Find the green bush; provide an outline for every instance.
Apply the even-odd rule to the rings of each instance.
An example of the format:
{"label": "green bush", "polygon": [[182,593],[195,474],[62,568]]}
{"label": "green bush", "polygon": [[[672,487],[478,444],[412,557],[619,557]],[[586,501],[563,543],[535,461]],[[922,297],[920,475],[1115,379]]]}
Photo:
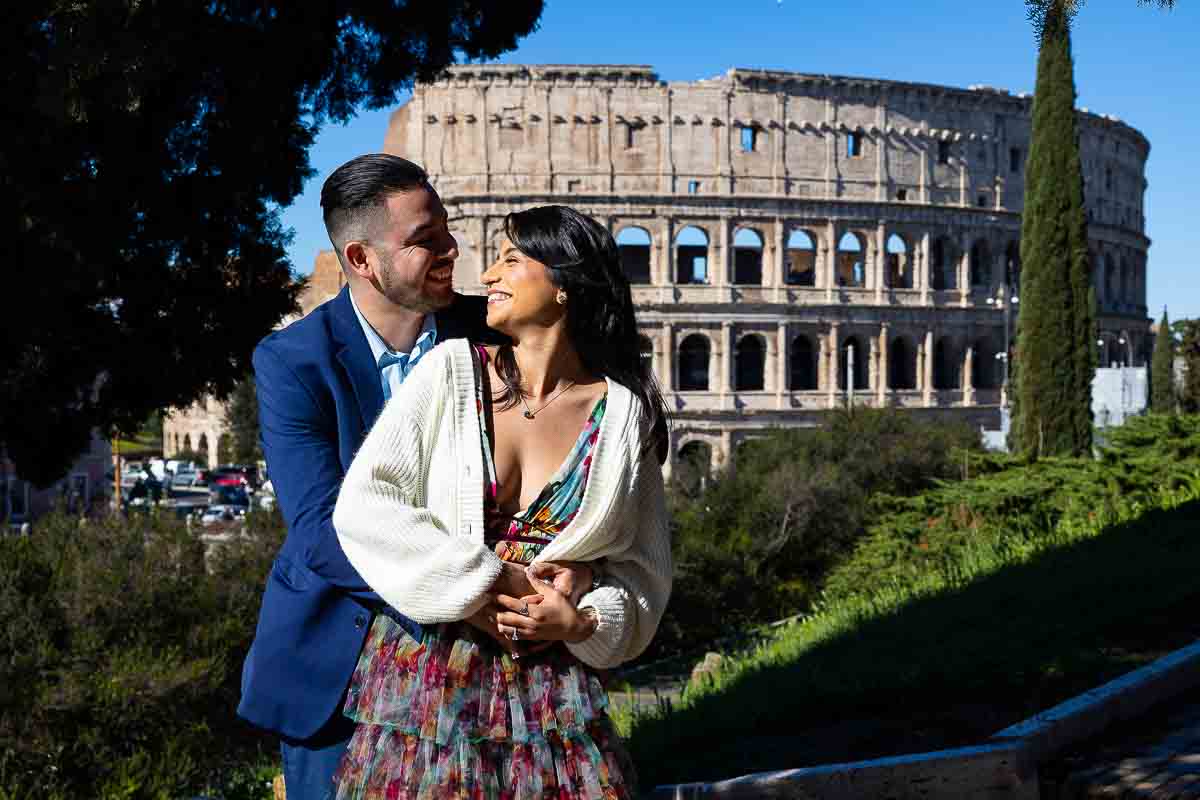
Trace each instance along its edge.
{"label": "green bush", "polygon": [[980,451],[979,435],[968,427],[926,422],[896,410],[835,411],[827,428],[775,430],[765,437],[745,443],[737,452],[733,469],[709,479],[701,491],[690,472],[673,482],[669,496],[672,513],[676,581],[671,602],[649,658],[681,651],[753,625],[807,610],[822,588],[827,570],[848,556],[874,516],[867,499],[880,492],[906,496],[931,486],[935,480],[961,476],[964,454]]}
{"label": "green bush", "polygon": [[254,630],[263,582],[284,532],[278,515],[250,514],[245,536],[206,549],[197,534],[177,521],[160,516],[90,519],[54,514],[40,520],[29,537],[0,538],[0,724],[0,798],[169,798],[199,791],[217,791],[233,798],[254,797],[235,787],[247,784],[245,776],[273,758],[273,744],[235,718],[241,665]]}

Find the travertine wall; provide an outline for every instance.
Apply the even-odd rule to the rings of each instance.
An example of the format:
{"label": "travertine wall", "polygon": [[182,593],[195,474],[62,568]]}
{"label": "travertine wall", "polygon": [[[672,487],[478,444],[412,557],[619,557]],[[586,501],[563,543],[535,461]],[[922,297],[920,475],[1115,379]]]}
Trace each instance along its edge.
{"label": "travertine wall", "polygon": [[[649,66],[486,66],[453,67],[442,81],[417,87],[412,100],[394,113],[384,148],[425,165],[447,205],[462,254],[456,274],[461,289],[478,292],[478,271],[495,256],[506,212],[544,203],[568,203],[604,221],[625,246],[647,352],[676,412],[675,447],[703,442],[719,465],[741,440],[771,425],[815,424],[823,410],[847,401],[848,343],[854,347],[856,403],[896,405],[990,424],[998,417],[1003,372],[1005,313],[995,299],[1019,294],[1019,233],[1032,99],[985,87],[965,89],[877,80],[735,69],[713,79],[686,83],[660,81]],[[1100,361],[1144,363],[1148,340],[1145,298],[1144,171],[1150,143],[1119,119],[1079,112],[1092,257],[1100,311]]]}

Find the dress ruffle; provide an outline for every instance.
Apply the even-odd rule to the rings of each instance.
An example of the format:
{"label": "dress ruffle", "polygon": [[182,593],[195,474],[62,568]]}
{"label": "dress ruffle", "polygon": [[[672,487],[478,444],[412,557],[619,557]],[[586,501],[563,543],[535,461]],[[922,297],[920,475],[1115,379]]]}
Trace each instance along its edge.
{"label": "dress ruffle", "polygon": [[607,716],[607,696],[598,677],[559,646],[515,661],[483,634],[462,622],[427,628],[422,642],[417,642],[393,620],[381,614],[373,624],[347,694],[345,713],[359,723],[337,774],[337,800],[432,798],[495,798],[499,800],[630,797],[635,780],[630,761]]}

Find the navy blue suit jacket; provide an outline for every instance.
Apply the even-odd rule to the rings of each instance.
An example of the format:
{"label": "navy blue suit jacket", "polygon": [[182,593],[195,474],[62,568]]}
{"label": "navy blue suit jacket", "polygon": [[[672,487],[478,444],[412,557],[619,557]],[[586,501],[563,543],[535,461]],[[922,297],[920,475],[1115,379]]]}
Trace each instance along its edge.
{"label": "navy blue suit jacket", "polygon": [[[337,713],[371,621],[372,610],[382,603],[345,557],[332,526],[332,515],[344,473],[384,404],[380,376],[345,286],[334,299],[260,342],[253,355],[263,448],[271,481],[288,528],[286,539],[268,575],[255,637],[243,668],[241,701],[237,713],[255,725],[299,741],[310,737]],[[485,298],[458,296],[448,309],[437,313],[438,342],[464,337],[477,341],[496,341],[497,334],[485,327]],[[422,633],[416,623],[401,617],[402,623],[418,640]]]}

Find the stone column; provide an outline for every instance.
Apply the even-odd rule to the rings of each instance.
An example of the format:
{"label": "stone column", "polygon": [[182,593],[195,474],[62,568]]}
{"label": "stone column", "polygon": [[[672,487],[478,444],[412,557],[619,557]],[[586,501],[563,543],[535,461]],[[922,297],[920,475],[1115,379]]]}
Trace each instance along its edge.
{"label": "stone column", "polygon": [[890,389],[889,380],[889,325],[885,321],[881,326],[878,342],[878,351],[877,392],[878,404],[881,408],[886,402],[887,393]]}
{"label": "stone column", "polygon": [[733,323],[725,320],[721,326],[719,386],[719,391],[721,395],[721,407],[725,408],[727,404],[727,398],[733,390]]}
{"label": "stone column", "polygon": [[883,304],[886,271],[887,254],[886,249],[886,233],[884,221],[879,221],[876,231],[875,283],[876,304]]}
{"label": "stone column", "polygon": [[922,384],[923,402],[926,407],[931,407],[933,403],[933,377],[934,355],[934,334],[932,329],[927,329],[924,337],[922,371]]}
{"label": "stone column", "polygon": [[922,305],[929,305],[931,301],[930,289],[931,285],[931,234],[927,231],[922,234],[920,249],[920,256],[917,270],[914,277],[921,292],[920,301]]}
{"label": "stone column", "polygon": [[[880,352],[877,337],[867,337],[868,351],[866,355],[868,359],[868,385],[864,394],[868,396],[872,390],[880,393],[883,382],[880,378],[880,365],[879,360]],[[847,379],[853,378],[848,374]]]}
{"label": "stone column", "polygon": [[674,392],[678,383],[675,376],[674,341],[674,325],[670,321],[663,324],[660,339],[663,357],[660,366],[659,377],[663,392]]}
{"label": "stone column", "polygon": [[726,216],[720,216],[716,241],[717,248],[714,259],[715,263],[710,265],[711,273],[710,283],[715,286],[729,286],[732,282],[730,272],[730,219]]}
{"label": "stone column", "polygon": [[652,266],[654,273],[651,280],[658,286],[671,286],[675,281],[675,272],[673,238],[674,227],[672,218],[668,217],[662,220],[658,245],[652,252],[656,257]]}
{"label": "stone column", "polygon": [[776,361],[775,386],[777,401],[777,408],[782,409],[786,407],[786,402],[785,398],[790,388],[788,384],[790,361],[788,327],[787,322],[781,322],[777,324],[776,339]]}
{"label": "stone column", "polygon": [[962,381],[963,405],[974,405],[973,372],[973,361],[974,347],[969,338],[964,351],[962,373]]}
{"label": "stone column", "polygon": [[971,290],[970,272],[969,267],[970,251],[969,236],[959,236],[960,257],[957,269],[958,273],[958,284],[960,299],[960,306],[967,307]]}
{"label": "stone column", "polygon": [[827,385],[829,408],[836,408],[839,390],[839,323],[833,322],[830,326],[826,339],[828,343],[827,349]]}
{"label": "stone column", "polygon": [[834,290],[836,286],[836,264],[838,248],[837,235],[837,228],[831,220],[827,225],[828,251],[828,262],[826,268],[826,280],[825,284],[826,292],[826,302],[832,302]]}
{"label": "stone column", "polygon": [[777,288],[785,284],[783,278],[785,266],[786,238],[786,227],[784,221],[780,218],[775,218],[772,228],[772,244],[769,262],[764,252],[763,267],[765,274],[764,286]]}

